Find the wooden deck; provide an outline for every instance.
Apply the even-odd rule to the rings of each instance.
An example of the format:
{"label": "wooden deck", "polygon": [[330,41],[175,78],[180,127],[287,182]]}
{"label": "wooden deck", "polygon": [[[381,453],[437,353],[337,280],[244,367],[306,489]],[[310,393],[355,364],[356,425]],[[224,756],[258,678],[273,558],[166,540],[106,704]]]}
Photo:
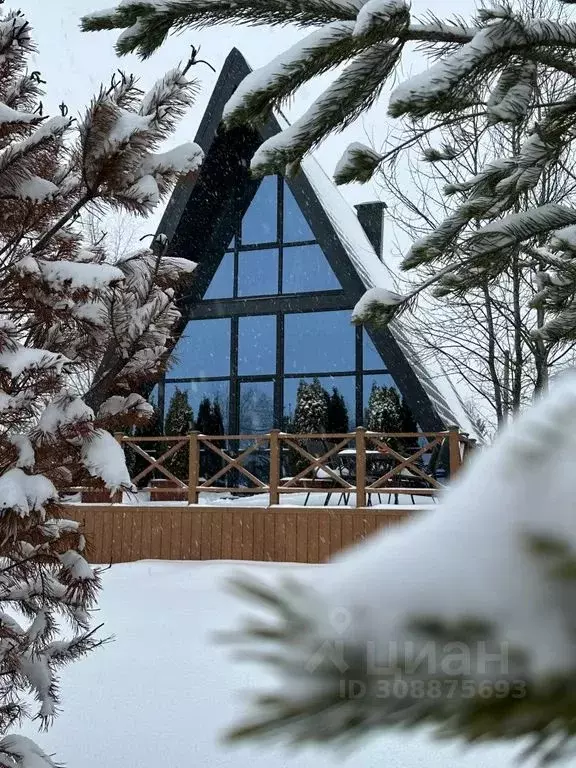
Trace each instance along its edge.
{"label": "wooden deck", "polygon": [[214,559],[311,563],[322,563],[338,552],[360,541],[381,528],[396,525],[419,513],[423,508],[414,506],[395,509],[299,507],[260,508],[174,505],[169,506],[85,505],[69,504],[64,507],[64,516],[83,523],[89,546],[89,558],[92,563],[104,564],[125,562],[146,559],[181,560],[210,560]]}
{"label": "wooden deck", "polygon": [[[268,434],[207,436],[195,432],[179,436],[137,437],[116,434],[127,455],[138,458],[139,468],[131,479],[154,503],[122,504],[120,493],[111,500],[108,493],[94,488],[82,498],[90,503],[65,505],[65,515],[84,524],[91,562],[103,564],[148,559],[193,560],[223,559],[286,562],[321,563],[381,528],[398,524],[428,508],[424,506],[370,507],[370,501],[375,498],[419,498],[434,496],[444,488],[446,478],[432,469],[443,451],[450,479],[456,475],[474,443],[454,427],[439,433],[374,433],[360,427],[348,434],[287,434],[274,430]],[[344,506],[298,506],[298,494],[319,505],[318,494],[328,502],[331,494]],[[207,496],[228,494],[226,503],[207,504]],[[240,497],[259,496],[259,506],[242,505]],[[175,473],[173,458],[184,451],[178,477]]]}

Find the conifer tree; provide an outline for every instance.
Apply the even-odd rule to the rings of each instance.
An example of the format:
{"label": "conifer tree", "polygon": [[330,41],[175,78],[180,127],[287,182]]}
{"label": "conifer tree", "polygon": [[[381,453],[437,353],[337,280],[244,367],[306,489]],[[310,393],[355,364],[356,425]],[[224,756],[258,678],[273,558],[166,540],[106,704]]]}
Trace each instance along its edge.
{"label": "conifer tree", "polygon": [[296,404],[293,423],[294,433],[322,433],[326,432],[328,416],[328,398],[326,392],[320,383],[319,379],[315,378],[312,382],[300,381],[297,392]]}
{"label": "conifer tree", "polygon": [[[196,430],[205,435],[224,435],[224,425],[222,412],[218,397],[211,401],[209,397],[205,396],[200,403],[196,423]],[[222,466],[222,459],[209,449],[205,448],[201,453],[200,460],[200,470],[202,477],[207,478],[212,477]]]}
{"label": "conifer tree", "polygon": [[[166,239],[158,236],[151,246],[111,266],[104,248],[85,239],[80,213],[91,208],[118,209],[147,216],[182,174],[198,169],[202,156],[199,146],[189,143],[164,153],[156,151],[192,101],[197,86],[186,78],[186,68],[173,69],[146,94],[139,90],[134,77],[118,75],[94,97],[78,123],[70,117],[64,104],[53,118],[43,114],[44,82],[30,64],[35,49],[32,26],[21,12],[0,12],[0,207],[0,573],[0,636],[2,643],[0,702],[0,764],[20,768],[53,768],[55,762],[29,739],[10,732],[26,716],[35,716],[47,727],[59,709],[58,671],[102,642],[90,619],[101,581],[97,570],[90,568],[84,556],[86,543],[79,524],[63,519],[59,492],[88,478],[112,491],[132,488],[122,449],[110,433],[142,423],[153,413],[150,404],[132,390],[159,371],[169,345],[172,327],[179,316],[173,302],[174,290],[194,266],[187,261],[165,257]],[[100,390],[88,406],[78,385],[87,370]]]}
{"label": "conifer tree", "polygon": [[211,431],[212,425],[212,418],[211,420],[212,408],[210,398],[206,396],[200,401],[195,427],[200,433],[209,435],[213,433]]}
{"label": "conifer tree", "polygon": [[[193,429],[193,411],[189,403],[188,392],[176,387],[170,401],[166,415],[164,427],[164,433],[169,436],[187,435]],[[187,481],[189,468],[189,448],[186,446],[181,448],[171,457],[166,462],[166,466],[169,471],[182,481]]]}
{"label": "conifer tree", "polygon": [[[297,391],[294,415],[291,425],[291,432],[295,434],[323,434],[327,432],[329,405],[330,396],[316,377],[312,382],[300,381]],[[298,453],[292,450],[288,453],[288,470],[295,475],[307,466],[308,461]],[[327,451],[326,440],[314,438],[306,440],[305,447],[312,454],[318,456]]]}
{"label": "conifer tree", "polygon": [[[373,382],[366,411],[366,425],[369,430],[375,432],[394,433],[403,432],[403,421],[406,415],[403,409],[401,399],[397,389],[393,387],[381,386]],[[386,438],[386,443],[393,449],[401,453],[407,448],[407,442],[401,438]]]}
{"label": "conifer tree", "polygon": [[403,415],[401,402],[399,394],[395,387],[380,386],[375,382],[373,382],[368,402],[366,420],[368,429],[375,432],[400,432],[402,428]]}
{"label": "conifer tree", "polygon": [[338,434],[347,433],[349,429],[349,414],[345,399],[335,386],[331,395],[328,396],[328,400],[326,422],[326,431],[329,433]]}
{"label": "conifer tree", "polygon": [[252,700],[250,714],[230,735],[234,739],[274,736],[291,744],[356,742],[373,730],[423,727],[442,738],[467,742],[513,740],[523,758],[539,757],[543,765],[574,754],[574,603],[570,600],[576,556],[571,488],[576,442],[576,374],[572,373],[501,433],[493,446],[483,451],[458,482],[448,490],[439,512],[419,516],[393,533],[384,530],[334,561],[325,579],[283,578],[274,583],[247,576],[235,580],[238,593],[254,602],[257,610],[229,640],[252,661],[257,658],[274,669],[276,684]]}
{"label": "conifer tree", "polygon": [[400,432],[413,433],[419,432],[418,425],[406,400],[403,396],[401,402],[401,421]]}
{"label": "conifer tree", "polygon": [[210,434],[217,435],[225,435],[223,414],[220,401],[217,397],[213,402],[211,416],[211,430]]}

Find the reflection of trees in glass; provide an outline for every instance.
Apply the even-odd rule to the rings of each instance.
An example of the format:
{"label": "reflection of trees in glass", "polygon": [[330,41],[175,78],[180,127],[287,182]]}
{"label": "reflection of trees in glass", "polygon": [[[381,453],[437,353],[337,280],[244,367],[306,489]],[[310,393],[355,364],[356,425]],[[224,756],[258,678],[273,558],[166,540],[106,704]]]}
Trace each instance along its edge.
{"label": "reflection of trees in glass", "polygon": [[[170,401],[165,420],[165,432],[166,436],[186,435],[193,429],[193,411],[190,405],[187,392],[176,387]],[[189,454],[188,446],[179,449],[175,455],[166,460],[165,465],[168,470],[182,481],[186,481],[188,476]],[[165,447],[167,451],[174,443],[167,443]]]}
{"label": "reflection of trees in glass", "polygon": [[[262,383],[249,386],[245,384],[241,385],[239,410],[240,416],[240,433],[245,434],[267,433],[272,427],[274,422],[274,409],[272,384],[266,383]],[[269,455],[267,450],[259,449],[248,457],[244,463],[246,468],[263,481],[267,481],[269,474]],[[240,485],[252,486],[251,481],[241,475],[237,478]],[[247,447],[246,445],[239,448]]]}
{"label": "reflection of trees in glass", "polygon": [[[204,397],[200,403],[196,423],[196,430],[202,434],[209,436],[212,435],[224,435],[224,429],[222,411],[218,397],[212,400],[208,397]],[[208,448],[201,448],[200,459],[200,473],[203,478],[207,479],[213,476],[222,466],[223,460],[216,454]],[[225,447],[220,440],[216,445],[221,448]]]}
{"label": "reflection of trees in glass", "polygon": [[297,392],[296,403],[292,427],[294,433],[325,433],[328,419],[328,405],[329,395],[320,383],[320,379],[316,378],[311,382],[300,381]]}
{"label": "reflection of trees in glass", "polygon": [[[274,424],[274,389],[271,382],[262,382],[254,385],[242,384],[240,388],[240,433],[244,435],[264,434],[270,431]],[[259,448],[244,460],[244,466],[254,475],[264,482],[268,481],[270,469],[270,456],[266,445],[262,444]],[[254,484],[242,474],[235,475],[238,485],[250,487]],[[239,451],[249,447],[250,442],[246,442],[239,445]]]}
{"label": "reflection of trees in glass", "polygon": [[344,397],[337,387],[333,387],[331,395],[322,385],[316,377],[312,382],[300,381],[297,392],[294,414],[286,417],[291,433],[338,433],[347,432],[349,428],[349,411]]}
{"label": "reflection of trees in glass", "polygon": [[374,382],[370,393],[365,420],[368,429],[375,432],[400,432],[402,427],[402,405],[398,391],[393,387],[380,386]]}
{"label": "reflection of trees in glass", "polygon": [[[394,387],[381,386],[374,382],[371,391],[365,415],[365,422],[368,429],[375,432],[417,432],[417,425],[404,399],[400,397],[398,390]],[[405,438],[389,438],[386,442],[394,449],[402,453],[412,452],[418,448],[417,439]]]}
{"label": "reflection of trees in glass", "polygon": [[272,427],[274,420],[274,416],[273,397],[261,388],[256,385],[252,387],[243,386],[241,390],[240,405],[239,409],[240,415],[240,432],[243,434],[262,433],[268,432]]}
{"label": "reflection of trees in glass", "polygon": [[205,396],[200,403],[196,423],[196,430],[205,435],[223,435],[224,431],[223,418],[219,398],[215,397],[212,401],[208,396]]}
{"label": "reflection of trees in glass", "polygon": [[334,387],[330,396],[326,392],[327,400],[327,427],[326,431],[329,433],[345,433],[349,431],[349,415],[347,406],[344,397],[339,391],[337,387]]}
{"label": "reflection of trees in glass", "polygon": [[[342,394],[334,387],[331,395],[322,385],[317,377],[311,382],[300,381],[297,392],[294,416],[288,426],[290,432],[299,434],[328,433],[340,433],[347,432],[349,427],[349,417],[347,405]],[[314,455],[320,455],[326,452],[328,447],[325,439],[307,440],[307,449]],[[303,469],[307,463],[302,457],[294,455],[290,457],[290,473],[297,473]]]}

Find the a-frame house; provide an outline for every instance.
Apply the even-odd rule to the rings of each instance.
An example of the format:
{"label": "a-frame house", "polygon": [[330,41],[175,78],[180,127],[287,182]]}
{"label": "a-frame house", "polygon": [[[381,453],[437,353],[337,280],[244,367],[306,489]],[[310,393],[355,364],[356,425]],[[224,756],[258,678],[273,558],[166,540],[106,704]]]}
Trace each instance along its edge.
{"label": "a-frame house", "polygon": [[277,119],[272,117],[260,132],[248,128],[225,130],[221,122],[224,105],[250,69],[240,52],[234,49],[226,61],[195,139],[207,154],[200,174],[179,184],[168,205],[159,229],[170,237],[169,253],[198,262],[190,288],[179,302],[183,320],[174,360],[158,387],[159,408],[166,409],[176,387],[187,390],[195,413],[203,397],[220,402],[227,434],[250,434],[284,426],[294,411],[298,382],[317,378],[328,392],[336,388],[346,402],[351,427],[362,424],[372,385],[397,387],[422,431],[438,431],[456,423],[468,433],[473,430],[458,394],[445,377],[431,377],[414,352],[400,322],[387,329],[354,328],[349,313],[368,287],[392,287],[390,273],[382,259],[383,203],[369,203],[352,208],[312,156],[305,159],[299,176],[288,180],[276,175],[257,182],[250,177],[249,162],[261,142],[281,129]]}

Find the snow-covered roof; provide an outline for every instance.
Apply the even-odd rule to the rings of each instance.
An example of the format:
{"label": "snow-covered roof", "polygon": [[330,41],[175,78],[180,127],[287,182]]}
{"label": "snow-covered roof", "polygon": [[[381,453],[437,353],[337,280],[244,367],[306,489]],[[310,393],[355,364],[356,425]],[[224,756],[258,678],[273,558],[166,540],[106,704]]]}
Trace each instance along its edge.
{"label": "snow-covered roof", "polygon": [[429,361],[424,366],[401,325],[398,321],[394,321],[389,328],[411,367],[417,375],[436,411],[447,426],[458,425],[462,431],[477,439],[482,439],[453,381],[446,373],[442,372],[439,362],[434,363]]}
{"label": "snow-covered roof", "polygon": [[383,287],[394,292],[393,276],[389,269],[378,256],[358,219],[354,210],[343,196],[339,189],[324,171],[316,159],[312,156],[307,156],[302,163],[302,169],[323,207],[333,227],[364,285],[367,289],[376,286]]}
{"label": "snow-covered roof", "polygon": [[[393,271],[378,255],[366,234],[353,208],[344,197],[337,186],[328,176],[313,155],[307,155],[301,164],[301,168],[330,221],[349,258],[366,289],[378,287],[392,292],[396,290]],[[441,419],[448,425],[457,425],[465,432],[476,439],[480,438],[466,407],[450,377],[443,373],[440,365],[423,364],[399,322],[390,323],[389,329],[421,383]],[[280,115],[279,120],[280,124],[288,122]]]}
{"label": "snow-covered roof", "polygon": [[[326,173],[312,153],[302,159],[301,169],[321,204],[333,228],[366,289],[378,286],[395,291],[393,275],[388,266],[384,264],[375,251],[353,208],[344,197],[339,189]],[[274,113],[280,127],[288,126],[289,122],[282,113]]]}

